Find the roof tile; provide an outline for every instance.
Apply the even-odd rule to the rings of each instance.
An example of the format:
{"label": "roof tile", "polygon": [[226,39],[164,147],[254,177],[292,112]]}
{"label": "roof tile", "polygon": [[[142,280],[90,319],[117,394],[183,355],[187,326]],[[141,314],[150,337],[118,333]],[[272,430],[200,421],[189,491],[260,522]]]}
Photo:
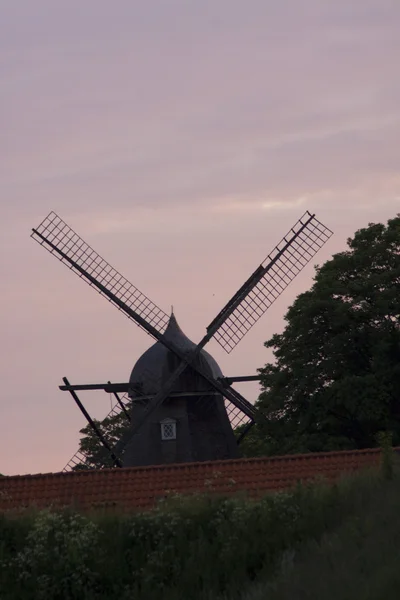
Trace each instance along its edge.
{"label": "roof tile", "polygon": [[342,473],[378,464],[382,455],[379,449],[365,450],[295,455],[268,458],[264,457],[219,461],[118,469],[107,469],[96,471],[80,471],[65,473],[53,473],[4,477],[0,478],[0,510],[17,509],[30,506],[40,507],[74,505],[85,511],[97,508],[113,511],[151,508],[159,499],[172,493],[189,494],[197,492],[232,494],[246,491],[250,496],[259,497],[266,492],[287,489],[302,479],[307,480],[322,476],[331,481],[337,479]]}

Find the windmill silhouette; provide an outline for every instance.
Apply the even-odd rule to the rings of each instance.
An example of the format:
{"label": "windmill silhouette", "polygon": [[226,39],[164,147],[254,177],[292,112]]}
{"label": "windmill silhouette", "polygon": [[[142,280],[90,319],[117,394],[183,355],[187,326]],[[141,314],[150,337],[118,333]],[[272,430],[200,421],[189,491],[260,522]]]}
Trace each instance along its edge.
{"label": "windmill silhouette", "polygon": [[[213,338],[229,354],[332,235],[331,231],[307,210],[280,242],[250,276],[207,327],[205,335],[197,345],[191,342],[180,329],[174,314],[168,315],[101,257],[55,213],[51,212],[32,233],[31,237],[72,270],[157,341],[136,363],[129,382],[117,383],[71,385],[66,376],[60,389],[70,393],[116,467],[237,457],[237,446],[257,420],[262,417],[251,403],[232,386],[234,382],[256,380],[259,376],[224,377],[216,362],[203,348]],[[76,391],[101,389],[114,395],[116,402],[110,414],[123,413],[129,426],[113,448],[96,422],[92,419],[79,398]],[[79,451],[66,466],[66,471],[83,462],[90,468],[90,461]],[[245,424],[238,439],[234,437],[233,428]]]}

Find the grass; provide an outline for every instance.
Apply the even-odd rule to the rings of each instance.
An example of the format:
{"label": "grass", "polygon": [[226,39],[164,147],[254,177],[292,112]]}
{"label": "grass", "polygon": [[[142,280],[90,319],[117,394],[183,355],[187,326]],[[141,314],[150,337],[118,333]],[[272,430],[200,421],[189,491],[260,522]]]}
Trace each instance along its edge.
{"label": "grass", "polygon": [[243,497],[230,499],[205,496],[172,499],[149,513],[108,516],[85,516],[77,513],[44,511],[16,516],[9,514],[0,515],[0,599],[93,600],[175,600],[183,598],[194,600],[226,600],[331,599],[390,600],[400,582],[394,548],[400,548],[400,521],[396,514],[400,488],[400,479],[396,472],[391,480],[387,472],[371,471],[344,479],[334,486],[319,484],[298,487],[290,492],[269,495],[259,501],[251,501]]}
{"label": "grass", "polygon": [[256,584],[242,596],[243,600],[396,600],[400,595],[400,520],[399,515],[400,479],[397,474],[392,481],[385,481],[378,487],[373,483],[370,490],[363,497],[359,497],[354,507],[356,511],[349,515],[334,530],[325,532],[320,539],[307,541],[294,553],[289,553],[281,564],[280,573],[268,582]]}

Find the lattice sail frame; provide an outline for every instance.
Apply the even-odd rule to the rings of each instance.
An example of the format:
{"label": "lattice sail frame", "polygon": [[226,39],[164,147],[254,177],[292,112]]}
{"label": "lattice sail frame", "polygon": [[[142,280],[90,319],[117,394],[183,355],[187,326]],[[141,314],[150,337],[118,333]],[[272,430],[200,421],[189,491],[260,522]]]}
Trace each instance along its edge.
{"label": "lattice sail frame", "polygon": [[[264,314],[297,275],[312,259],[334,233],[312,215],[306,212],[266,258],[254,274],[256,283],[251,287],[244,291],[244,295],[236,306],[219,326],[213,337],[227,353],[230,353],[247,333]],[[257,278],[257,272],[261,273],[261,277]]]}
{"label": "lattice sail frame", "polygon": [[[66,472],[74,470],[74,467],[81,466],[86,469],[98,469],[99,467],[90,461],[89,457],[79,449],[71,458],[68,462],[63,469],[63,472]],[[120,406],[116,400],[112,402],[112,406],[110,410],[104,418],[103,421],[107,418],[111,417],[115,417],[123,412]],[[120,398],[125,407],[128,407],[129,401],[128,394],[124,393]],[[107,439],[107,435],[103,430],[102,432],[104,437],[105,437],[109,443],[111,441]],[[128,419],[126,423],[129,423]],[[108,467],[102,467],[105,468],[110,468]]]}
{"label": "lattice sail frame", "polygon": [[[63,472],[68,472],[80,467],[85,470],[90,469],[99,469],[98,464],[92,463],[90,459],[82,450],[78,449],[77,451],[63,468]],[[240,426],[250,423],[251,419],[242,411],[231,402],[225,399],[225,408],[233,430]],[[112,407],[103,420],[110,417],[116,416],[122,413],[122,409],[116,400],[112,403]],[[121,401],[127,408],[130,401],[129,395],[125,393],[120,396]],[[200,397],[195,401],[202,402],[213,402],[214,400],[212,396],[208,397]],[[110,442],[105,431],[101,432],[110,444]],[[101,468],[110,468],[108,465]],[[126,424],[130,424],[128,420]]]}
{"label": "lattice sail frame", "polygon": [[[233,430],[234,429],[239,426],[250,422],[252,419],[237,406],[232,402],[224,397],[224,403],[225,409],[231,425]],[[209,391],[203,395],[199,394],[199,396],[193,400],[194,402],[202,404],[205,410],[212,406],[215,401],[215,397],[216,393],[211,387]]]}
{"label": "lattice sail frame", "polygon": [[230,422],[233,430],[240,426],[245,424],[250,423],[251,419],[241,410],[231,402],[225,399],[225,406],[228,416]]}
{"label": "lattice sail frame", "polygon": [[[169,316],[107,262],[55,213],[51,212],[33,232],[31,237],[70,268],[120,310],[119,306],[86,279],[80,271],[79,267],[84,270],[136,313],[145,320],[160,333],[164,333],[169,321]],[[132,319],[128,314],[124,313]]]}
{"label": "lattice sail frame", "polygon": [[[306,265],[331,236],[332,232],[307,211],[257,269],[208,328],[204,343],[213,336],[226,351],[230,352],[279,296],[294,278]],[[51,212],[33,232],[31,237],[69,267],[132,320],[156,338],[164,333],[170,317],[149,299],[99,255],[55,213]],[[239,407],[244,399],[230,387],[231,401],[225,397],[225,406],[233,428],[254,421]],[[66,468],[76,459],[80,462],[86,456],[78,451]],[[129,309],[140,316],[139,322],[129,314]],[[147,323],[153,328],[153,333],[146,328]],[[127,308],[122,307],[117,303],[122,302]],[[115,298],[107,296],[109,291]]]}

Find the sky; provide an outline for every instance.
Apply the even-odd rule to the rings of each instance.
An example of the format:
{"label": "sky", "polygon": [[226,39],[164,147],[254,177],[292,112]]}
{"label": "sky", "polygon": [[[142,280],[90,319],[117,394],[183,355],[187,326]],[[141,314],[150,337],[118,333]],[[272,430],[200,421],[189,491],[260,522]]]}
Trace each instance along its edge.
{"label": "sky", "polygon": [[[153,342],[149,337],[32,240],[29,233],[52,209],[128,279],[168,313],[171,305],[184,332],[197,342],[214,316],[306,209],[334,231],[334,236],[229,356],[213,340],[207,348],[227,375],[248,375],[274,358],[263,342],[284,328],[284,314],[297,295],[312,286],[313,268],[345,248],[347,238],[370,222],[383,222],[400,212],[400,77],[400,2],[394,0],[160,0],[156,2],[92,0],[0,0],[0,126],[1,250],[0,473],[8,474],[60,471],[78,448],[79,430],[86,423],[69,395],[57,389],[65,375],[74,383],[126,381],[136,360]],[[110,398],[103,392],[88,392],[81,396],[91,414],[101,419],[110,408]],[[237,387],[252,403],[260,392],[257,383]]]}

